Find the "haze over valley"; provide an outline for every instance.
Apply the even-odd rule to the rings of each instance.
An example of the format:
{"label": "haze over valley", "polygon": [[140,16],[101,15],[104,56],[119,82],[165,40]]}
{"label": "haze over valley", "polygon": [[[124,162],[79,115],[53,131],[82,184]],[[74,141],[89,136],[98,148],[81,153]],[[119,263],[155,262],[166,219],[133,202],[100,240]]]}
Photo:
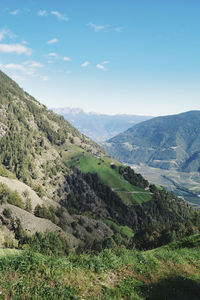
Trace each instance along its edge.
{"label": "haze over valley", "polygon": [[85,113],[82,109],[78,108],[53,108],[52,110],[57,113],[63,116],[74,126],[82,133],[89,137],[93,140],[100,143],[124,131],[135,124],[151,118],[150,116],[145,116],[122,114],[114,114],[116,115],[102,114],[93,112]]}

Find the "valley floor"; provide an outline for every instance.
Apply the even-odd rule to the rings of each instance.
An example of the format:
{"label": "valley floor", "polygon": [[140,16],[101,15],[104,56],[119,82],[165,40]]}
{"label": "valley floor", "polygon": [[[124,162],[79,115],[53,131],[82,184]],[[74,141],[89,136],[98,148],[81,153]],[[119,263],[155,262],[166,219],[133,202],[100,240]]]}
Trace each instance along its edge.
{"label": "valley floor", "polygon": [[138,165],[130,165],[136,172],[141,174],[150,182],[162,186],[176,194],[178,196],[182,197],[193,206],[200,209],[200,177],[199,173],[195,172],[185,173],[187,172],[179,172],[175,170],[165,170],[157,168],[150,167],[144,164]]}
{"label": "valley floor", "polygon": [[195,300],[199,300],[200,290],[200,235],[195,235],[178,242],[149,251],[143,252],[135,250],[127,250],[123,248],[112,251],[107,249],[98,254],[82,254],[78,255],[72,252],[66,257],[55,257],[45,256],[26,250],[20,250],[4,249],[0,250],[0,299],[46,299],[50,300],[63,299],[115,299],[140,300],[144,299],[161,300],[186,300],[190,299]]}

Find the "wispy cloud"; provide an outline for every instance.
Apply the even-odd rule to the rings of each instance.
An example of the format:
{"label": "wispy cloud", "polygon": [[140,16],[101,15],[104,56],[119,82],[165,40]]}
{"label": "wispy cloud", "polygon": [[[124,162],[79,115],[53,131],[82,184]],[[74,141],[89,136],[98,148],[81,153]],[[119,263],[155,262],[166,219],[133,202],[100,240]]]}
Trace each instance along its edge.
{"label": "wispy cloud", "polygon": [[55,60],[53,61],[51,60],[47,62],[50,63],[52,63],[56,60],[54,59],[59,60],[66,61],[66,62],[68,61],[72,61],[72,58],[65,56],[58,55],[57,53],[51,52],[52,53],[48,53],[47,56],[49,58],[53,59]]}
{"label": "wispy cloud", "polygon": [[15,75],[11,75],[11,78],[16,81],[19,82],[23,82],[27,79],[23,76],[22,76],[14,74]]}
{"label": "wispy cloud", "polygon": [[37,15],[42,17],[47,16],[48,16],[48,14],[46,10],[42,10],[38,11]]}
{"label": "wispy cloud", "polygon": [[9,29],[2,29],[0,32],[0,41],[1,41],[7,36],[10,38],[15,38],[16,36],[16,35],[12,33]]}
{"label": "wispy cloud", "polygon": [[9,14],[11,15],[18,15],[20,11],[21,10],[17,9],[13,11],[10,11]]}
{"label": "wispy cloud", "polygon": [[31,49],[21,44],[0,44],[0,52],[3,53],[15,53],[19,55],[24,54],[28,55],[29,57],[32,53]]}
{"label": "wispy cloud", "polygon": [[58,42],[58,39],[56,38],[54,38],[50,40],[46,43],[49,44],[53,44]]}
{"label": "wispy cloud", "polygon": [[32,60],[30,61],[26,61],[25,60],[24,65],[27,65],[32,68],[39,68],[44,67],[44,65],[37,61]]}
{"label": "wispy cloud", "polygon": [[64,56],[63,59],[63,61],[71,61],[72,59],[72,58]]}
{"label": "wispy cloud", "polygon": [[49,53],[48,52],[48,57],[57,58],[58,58],[58,54],[53,52]]}
{"label": "wispy cloud", "polygon": [[101,31],[106,29],[109,25],[97,25],[91,22],[90,23],[86,25],[90,26],[93,30],[94,29],[95,32]]}
{"label": "wispy cloud", "polygon": [[51,11],[51,14],[57,17],[59,20],[68,21],[69,19],[70,18],[66,17],[67,16],[57,11]]}
{"label": "wispy cloud", "polygon": [[85,61],[85,62],[81,64],[81,67],[86,67],[91,63],[89,61]]}
{"label": "wispy cloud", "polygon": [[21,71],[26,73],[26,70],[24,66],[20,64],[19,64],[9,63],[11,64],[2,65],[0,66],[4,69],[12,70],[16,70]]}
{"label": "wispy cloud", "polygon": [[3,69],[19,71],[23,72],[23,73],[31,75],[34,74],[35,70],[44,66],[44,65],[39,62],[35,61],[26,61],[21,64],[9,63],[10,64],[1,65],[1,66]]}
{"label": "wispy cloud", "polygon": [[40,68],[44,66],[39,62],[35,61],[26,61],[21,64],[10,63],[8,64],[2,65],[4,64],[0,64],[0,66],[3,70],[11,72],[15,72],[15,74],[11,74],[10,76],[14,79],[18,81],[24,81],[29,77],[27,76],[39,78],[44,81],[46,81],[48,80],[48,76],[44,75],[41,75],[41,74],[37,72],[39,67]]}
{"label": "wispy cloud", "polygon": [[91,22],[86,25],[90,27],[96,32],[103,31],[107,32],[105,31],[112,31],[121,32],[123,29],[123,27],[115,27],[109,24],[103,25],[97,25]]}
{"label": "wispy cloud", "polygon": [[109,61],[103,61],[103,62],[96,65],[96,68],[102,70],[106,70],[106,69],[105,65],[109,63]]}

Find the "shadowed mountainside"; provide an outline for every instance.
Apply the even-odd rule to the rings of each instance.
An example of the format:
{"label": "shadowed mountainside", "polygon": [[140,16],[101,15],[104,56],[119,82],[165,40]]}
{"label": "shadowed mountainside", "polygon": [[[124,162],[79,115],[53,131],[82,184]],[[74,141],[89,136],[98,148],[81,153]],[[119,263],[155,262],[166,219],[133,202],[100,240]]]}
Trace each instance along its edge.
{"label": "shadowed mountainside", "polygon": [[164,169],[176,168],[179,171],[185,172],[200,171],[200,130],[199,132],[200,124],[200,111],[190,111],[181,114],[154,118],[136,125],[124,132],[107,141],[107,142],[103,144],[106,150],[117,159],[125,163],[134,164],[138,164],[143,163],[149,166]]}

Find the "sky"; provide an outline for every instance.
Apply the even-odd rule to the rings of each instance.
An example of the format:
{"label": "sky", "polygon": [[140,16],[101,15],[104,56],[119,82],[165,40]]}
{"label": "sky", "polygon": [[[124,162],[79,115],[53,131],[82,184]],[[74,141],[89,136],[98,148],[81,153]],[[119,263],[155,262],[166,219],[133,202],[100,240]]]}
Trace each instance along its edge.
{"label": "sky", "polygon": [[200,109],[200,0],[50,0],[0,0],[0,69],[16,81],[22,88],[48,107],[79,107],[87,111],[112,114],[121,113],[158,116]]}

